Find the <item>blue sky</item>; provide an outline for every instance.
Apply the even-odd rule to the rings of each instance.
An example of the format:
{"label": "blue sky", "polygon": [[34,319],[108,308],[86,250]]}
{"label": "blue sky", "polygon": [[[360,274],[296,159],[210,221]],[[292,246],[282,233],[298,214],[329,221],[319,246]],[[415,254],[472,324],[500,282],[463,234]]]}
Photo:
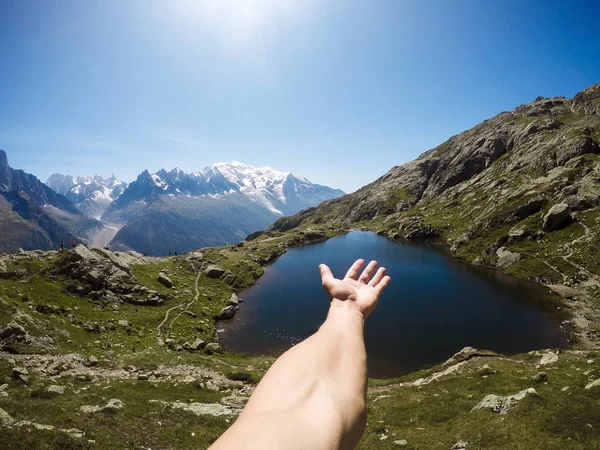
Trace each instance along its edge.
{"label": "blue sky", "polygon": [[125,1],[3,0],[0,15],[0,148],[7,150],[10,164],[46,179],[51,172],[82,174],[112,174],[130,182],[141,170],[179,167],[186,171],[198,170],[214,162],[235,160],[287,170],[316,182],[352,191],[452,136],[496,114],[542,96],[569,95],[600,81],[600,1],[360,0],[131,0]]}

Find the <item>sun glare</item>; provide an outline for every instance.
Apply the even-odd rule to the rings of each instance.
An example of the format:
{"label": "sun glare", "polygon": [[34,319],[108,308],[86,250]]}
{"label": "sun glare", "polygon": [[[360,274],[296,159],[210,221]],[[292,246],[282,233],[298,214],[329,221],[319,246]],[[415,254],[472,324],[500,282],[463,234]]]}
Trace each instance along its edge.
{"label": "sun glare", "polygon": [[265,27],[278,20],[288,18],[305,12],[307,7],[311,2],[299,2],[291,0],[178,0],[169,2],[169,8],[176,17],[179,24],[194,27],[201,27],[202,31],[216,33],[218,38],[230,42],[244,42],[261,34]]}

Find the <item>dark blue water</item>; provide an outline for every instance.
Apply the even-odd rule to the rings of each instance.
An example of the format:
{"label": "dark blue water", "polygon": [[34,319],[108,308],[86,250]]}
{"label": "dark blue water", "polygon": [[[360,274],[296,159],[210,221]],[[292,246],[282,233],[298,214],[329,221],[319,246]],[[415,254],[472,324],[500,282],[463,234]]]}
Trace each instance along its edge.
{"label": "dark blue water", "polygon": [[464,347],[471,346],[511,354],[535,349],[566,347],[568,333],[559,327],[564,316],[548,292],[539,286],[521,281],[498,272],[476,267],[457,260],[432,248],[396,243],[372,233],[353,232],[318,244],[292,249],[270,266],[256,285],[241,294],[244,302],[235,318],[224,324],[222,343],[227,350],[254,355],[267,354],[278,355],[315,332],[323,321],[328,309],[328,299],[321,287],[318,266],[322,262],[330,266],[335,276],[341,278],[355,259],[375,259],[387,268],[393,281],[381,298],[378,307],[366,322],[365,334],[370,376],[381,377],[396,376],[442,362]]}

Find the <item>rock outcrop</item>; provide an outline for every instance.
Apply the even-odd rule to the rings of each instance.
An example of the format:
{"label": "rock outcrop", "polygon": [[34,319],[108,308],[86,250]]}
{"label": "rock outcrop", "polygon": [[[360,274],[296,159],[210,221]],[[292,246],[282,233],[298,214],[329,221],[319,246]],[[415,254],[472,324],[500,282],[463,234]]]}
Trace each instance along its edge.
{"label": "rock outcrop", "polygon": [[528,396],[537,395],[537,392],[531,387],[516,394],[505,396],[500,396],[492,394],[487,396],[478,404],[472,408],[471,412],[482,409],[489,409],[500,414],[506,414],[515,407],[518,402]]}
{"label": "rock outcrop", "polygon": [[562,203],[561,204],[557,204],[551,207],[549,211],[545,214],[543,218],[542,229],[545,231],[554,231],[564,227],[569,224],[572,220],[570,212],[570,208],[568,204]]}

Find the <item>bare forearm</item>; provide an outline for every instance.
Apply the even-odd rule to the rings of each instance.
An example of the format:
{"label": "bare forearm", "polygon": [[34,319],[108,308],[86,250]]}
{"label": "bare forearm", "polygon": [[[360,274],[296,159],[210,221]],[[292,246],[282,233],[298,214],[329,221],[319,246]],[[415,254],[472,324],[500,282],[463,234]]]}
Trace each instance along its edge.
{"label": "bare forearm", "polygon": [[[350,303],[333,300],[326,321],[317,333],[291,349],[279,358],[261,381],[244,411],[234,426],[215,444],[215,448],[304,448],[326,448],[353,447],[361,436],[365,421],[365,400],[367,376],[362,314]],[[311,430],[303,434],[296,432],[300,429]],[[245,440],[238,440],[236,435],[245,435]],[[248,433],[250,429],[254,430],[249,439]]]}

